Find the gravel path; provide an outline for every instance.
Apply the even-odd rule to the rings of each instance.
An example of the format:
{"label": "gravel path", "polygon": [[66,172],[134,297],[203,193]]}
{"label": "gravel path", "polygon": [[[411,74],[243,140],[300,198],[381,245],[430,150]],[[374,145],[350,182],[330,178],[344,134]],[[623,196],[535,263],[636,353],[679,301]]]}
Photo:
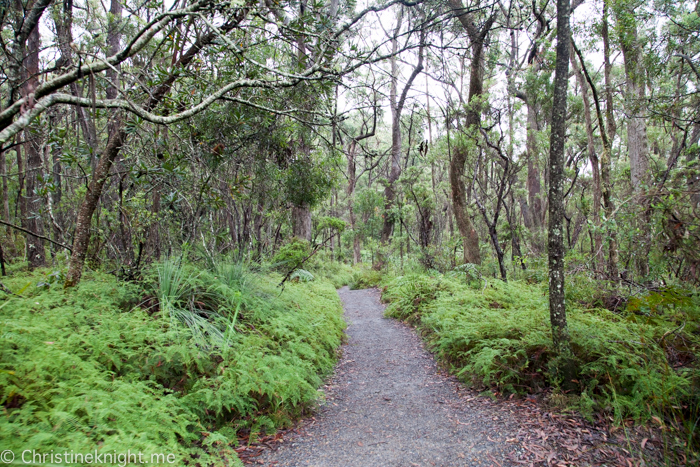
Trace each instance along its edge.
{"label": "gravel path", "polygon": [[455,379],[439,373],[433,357],[424,349],[420,338],[406,325],[383,317],[384,306],[380,304],[378,291],[372,289],[352,291],[345,287],[338,292],[344,304],[348,339],[334,377],[326,388],[326,401],[319,411],[295,437],[285,440],[276,450],[266,451],[256,463],[271,466],[336,466],[340,467],[363,466],[496,466],[515,465],[505,456],[516,454],[517,445],[505,442],[516,437],[519,426],[501,411],[494,411],[470,400]]}

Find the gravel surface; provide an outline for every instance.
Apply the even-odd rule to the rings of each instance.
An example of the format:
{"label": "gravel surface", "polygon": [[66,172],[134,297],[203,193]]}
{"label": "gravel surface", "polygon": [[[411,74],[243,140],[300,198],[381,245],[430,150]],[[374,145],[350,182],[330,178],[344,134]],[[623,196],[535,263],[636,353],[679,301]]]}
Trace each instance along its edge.
{"label": "gravel surface", "polygon": [[311,419],[292,438],[287,437],[275,450],[266,450],[256,463],[273,466],[495,466],[516,465],[507,459],[519,454],[518,445],[505,441],[516,439],[519,426],[501,411],[495,411],[464,395],[464,390],[454,378],[440,373],[433,358],[423,347],[421,339],[406,325],[384,317],[379,292],[373,289],[351,291],[347,287],[338,292],[344,304],[348,340],[333,378],[325,388],[326,399],[316,416]]}

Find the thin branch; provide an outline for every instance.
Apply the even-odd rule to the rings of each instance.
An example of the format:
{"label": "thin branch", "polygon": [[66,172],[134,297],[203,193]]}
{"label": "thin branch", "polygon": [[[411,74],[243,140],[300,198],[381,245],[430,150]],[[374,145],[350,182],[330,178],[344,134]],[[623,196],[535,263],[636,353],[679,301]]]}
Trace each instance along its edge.
{"label": "thin branch", "polygon": [[15,225],[2,220],[0,220],[0,224],[2,224],[22,232],[47,241],[65,249],[72,253],[72,249],[66,245],[62,244],[42,235],[36,233]]}

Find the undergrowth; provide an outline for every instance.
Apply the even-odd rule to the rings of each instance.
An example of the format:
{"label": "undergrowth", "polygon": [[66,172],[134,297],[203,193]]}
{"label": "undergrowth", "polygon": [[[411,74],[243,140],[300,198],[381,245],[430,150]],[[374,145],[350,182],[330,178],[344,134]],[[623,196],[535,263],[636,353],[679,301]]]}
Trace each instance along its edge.
{"label": "undergrowth", "polygon": [[277,286],[280,276],[252,274],[239,265],[223,265],[213,271],[167,261],[155,268],[143,284],[124,284],[105,274],[89,273],[77,288],[64,290],[58,281],[52,284],[46,271],[14,276],[3,283],[14,295],[0,292],[0,402],[3,408],[0,425],[3,449],[48,451],[58,450],[115,452],[174,453],[179,464],[220,465],[227,459],[238,462],[233,447],[238,432],[248,431],[254,436],[285,425],[306,412],[317,399],[322,377],[332,370],[344,326],[339,299],[332,284],[322,280],[287,284],[282,294]]}
{"label": "undergrowth", "polygon": [[[563,395],[566,402],[587,416],[597,413],[608,414],[618,422],[631,419],[641,422],[650,421],[673,427],[689,454],[697,453],[699,438],[697,427],[700,414],[700,371],[697,358],[700,353],[700,305],[698,297],[686,294],[684,299],[665,307],[660,305],[664,297],[639,297],[625,312],[615,313],[604,309],[569,306],[567,311],[573,349],[578,367],[578,395]],[[515,282],[505,283],[495,280],[466,282],[463,273],[451,274],[416,274],[397,277],[388,283],[383,298],[389,302],[386,315],[416,324],[440,358],[463,380],[476,386],[493,387],[504,393],[532,393],[559,385],[548,369],[554,357],[546,293],[541,286]]]}
{"label": "undergrowth", "polygon": [[359,267],[353,272],[349,287],[354,290],[376,287],[380,284],[384,277],[381,272],[365,267]]}

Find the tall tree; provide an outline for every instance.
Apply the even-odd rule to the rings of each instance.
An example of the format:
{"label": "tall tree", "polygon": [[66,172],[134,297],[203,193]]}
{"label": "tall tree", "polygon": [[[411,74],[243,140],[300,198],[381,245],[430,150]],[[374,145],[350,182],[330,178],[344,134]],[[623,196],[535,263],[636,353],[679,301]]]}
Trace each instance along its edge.
{"label": "tall tree", "polygon": [[593,197],[591,213],[593,218],[593,224],[595,228],[593,235],[593,243],[591,246],[593,250],[594,269],[602,268],[604,264],[603,241],[602,239],[600,209],[602,194],[599,159],[596,151],[592,115],[591,117],[590,101],[588,93],[588,85],[576,61],[576,57],[572,57],[571,62],[581,90],[581,95],[583,103],[584,117],[587,141],[587,152],[591,169],[593,189]]}
{"label": "tall tree", "polygon": [[[26,234],[26,247],[27,259],[31,268],[45,266],[45,253],[43,237],[43,221],[40,213],[42,199],[37,193],[42,175],[43,164],[39,130],[38,126],[34,125],[25,129],[24,133],[26,142],[24,145],[26,157],[26,179],[24,201],[26,207],[27,215],[24,224],[29,232],[38,233],[38,237],[32,234]],[[26,78],[26,82],[23,92],[27,95],[31,94],[38,87],[39,59],[40,44],[41,40],[38,26],[31,31],[28,37],[26,57],[24,61],[23,72]]]}
{"label": "tall tree", "polygon": [[567,321],[565,301],[565,286],[564,263],[565,249],[563,229],[564,213],[564,185],[565,177],[564,170],[565,156],[567,93],[569,75],[570,43],[571,38],[570,21],[571,8],[569,0],[557,0],[557,43],[550,144],[549,171],[549,221],[548,244],[549,286],[549,305],[554,347],[562,358],[560,370],[566,386],[570,385],[574,372]]}
{"label": "tall tree", "polygon": [[635,11],[641,4],[636,0],[613,0],[613,11],[615,15],[617,35],[623,55],[626,80],[625,94],[625,105],[627,136],[627,147],[630,166],[630,178],[633,190],[637,197],[636,202],[641,214],[637,219],[636,225],[641,234],[637,239],[638,248],[632,253],[639,272],[642,276],[647,276],[649,271],[649,249],[651,244],[650,213],[647,192],[651,180],[649,168],[649,150],[645,110],[646,90],[644,59],[641,40],[639,33]]}
{"label": "tall tree", "polygon": [[[469,88],[466,119],[465,124],[467,129],[474,137],[478,137],[481,125],[481,116],[484,106],[483,98],[484,92],[484,74],[485,68],[484,59],[486,38],[492,27],[497,16],[493,12],[481,25],[477,25],[475,15],[464,7],[461,0],[448,0],[448,4],[466,32],[470,41],[471,55]],[[467,153],[466,148],[457,147],[450,162],[449,172],[454,212],[459,231],[463,241],[464,263],[481,264],[478,235],[472,224],[467,211],[464,175]]]}
{"label": "tall tree", "polygon": [[399,38],[402,26],[405,8],[401,5],[392,39],[391,76],[390,99],[390,106],[392,119],[391,134],[391,149],[390,170],[385,189],[385,206],[384,219],[381,236],[382,243],[387,244],[394,229],[395,217],[392,212],[396,197],[396,183],[401,174],[401,153],[402,147],[401,116],[407,99],[408,93],[417,77],[423,69],[424,48],[426,33],[422,18],[420,22],[418,59],[399,96],[398,83],[400,70],[398,66]]}

